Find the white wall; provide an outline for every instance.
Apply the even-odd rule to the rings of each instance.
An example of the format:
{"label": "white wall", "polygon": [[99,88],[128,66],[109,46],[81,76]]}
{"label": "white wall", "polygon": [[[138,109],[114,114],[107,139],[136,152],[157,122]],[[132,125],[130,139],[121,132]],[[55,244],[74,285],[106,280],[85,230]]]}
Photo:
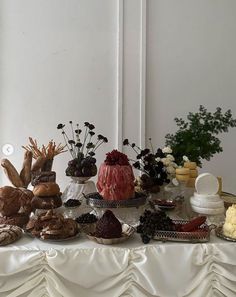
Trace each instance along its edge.
{"label": "white wall", "polygon": [[[219,0],[147,0],[147,7],[147,113],[147,124],[146,129],[147,137],[152,136],[157,145],[163,145],[165,134],[176,131],[176,126],[173,120],[175,116],[182,117],[190,111],[197,111],[200,104],[206,106],[210,111],[214,111],[217,106],[221,106],[224,110],[231,109],[235,118],[236,116],[236,29],[236,1],[232,0],[223,1]],[[209,162],[205,162],[202,171],[209,171],[223,178],[223,188],[227,191],[236,192],[235,173],[236,127],[222,137],[223,153],[217,155]]]}
{"label": "white wall", "polygon": [[[56,128],[58,123],[66,123],[70,120],[83,124],[84,121],[90,121],[96,125],[97,132],[106,135],[110,142],[101,149],[98,158],[102,160],[106,151],[111,150],[116,144],[116,129],[117,63],[117,1],[103,0],[43,0],[39,1],[25,0],[20,1],[8,0],[0,0],[0,46],[0,94],[1,102],[0,119],[1,123],[0,138],[0,147],[5,143],[11,143],[15,148],[15,152],[9,159],[20,169],[23,156],[23,150],[20,146],[28,143],[28,136],[35,138],[41,143],[46,143],[52,138],[57,141],[63,141],[62,136]],[[67,182],[64,172],[70,157],[68,153],[55,158],[54,165],[58,175],[58,182],[64,187]],[[4,184],[6,179],[2,176]]]}
{"label": "white wall", "polygon": [[[174,116],[183,116],[189,112],[197,110],[199,104],[203,104],[212,111],[218,106],[231,109],[236,117],[235,83],[236,17],[236,4],[234,0],[84,0],[20,0],[0,0],[0,147],[5,143],[12,143],[17,151],[9,158],[20,170],[23,154],[22,145],[27,143],[28,135],[36,138],[43,144],[52,138],[58,141],[63,141],[55,126],[60,122],[77,121],[81,123],[87,120],[95,123],[98,132],[105,134],[109,139],[109,144],[98,153],[98,166],[104,158],[104,153],[115,147],[122,149],[122,140],[126,137],[145,146],[145,138],[152,137],[155,145],[162,147],[166,133],[175,131]],[[225,190],[236,192],[234,180],[234,156],[236,131],[232,130],[222,137],[224,152],[205,164],[203,170],[222,176]],[[68,181],[63,173],[70,154],[65,154],[55,159],[55,169],[58,175],[58,181],[63,189]],[[5,184],[7,179],[0,172],[1,184]]]}

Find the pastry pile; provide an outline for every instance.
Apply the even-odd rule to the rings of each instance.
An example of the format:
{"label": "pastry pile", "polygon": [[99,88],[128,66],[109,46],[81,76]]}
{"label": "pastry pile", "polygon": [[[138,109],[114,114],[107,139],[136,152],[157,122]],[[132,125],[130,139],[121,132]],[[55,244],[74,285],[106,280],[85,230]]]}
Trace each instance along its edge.
{"label": "pastry pile", "polygon": [[115,238],[120,238],[122,235],[122,226],[120,222],[115,216],[112,211],[108,210],[106,210],[106,211],[102,217],[97,221],[95,235],[97,237],[108,239]]}
{"label": "pastry pile", "polygon": [[76,222],[72,219],[68,218],[64,218],[62,214],[57,214],[52,211],[54,210],[50,210],[48,211],[43,213],[36,217],[31,218],[28,223],[26,227],[26,230],[30,232],[34,237],[37,237],[43,239],[49,239],[53,240],[64,239],[75,236],[78,232],[78,226]]}

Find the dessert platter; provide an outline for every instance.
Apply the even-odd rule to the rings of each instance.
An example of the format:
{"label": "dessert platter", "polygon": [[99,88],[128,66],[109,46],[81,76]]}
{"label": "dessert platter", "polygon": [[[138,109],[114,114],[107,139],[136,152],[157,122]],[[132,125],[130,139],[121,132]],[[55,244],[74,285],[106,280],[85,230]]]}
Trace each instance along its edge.
{"label": "dessert platter", "polygon": [[125,241],[134,233],[135,229],[127,224],[121,223],[115,216],[112,211],[108,210],[106,210],[106,211],[102,217],[97,221],[95,229],[95,232],[91,233],[88,233],[87,236],[89,239],[94,241],[100,244],[105,244],[107,245],[120,243]]}
{"label": "dessert platter", "polygon": [[46,212],[42,213],[36,217],[32,217],[27,224],[25,229],[26,233],[33,237],[43,240],[52,241],[62,241],[70,239],[74,239],[79,234],[79,229],[77,223],[72,219],[66,218],[61,214],[54,213],[53,210],[49,210]]}

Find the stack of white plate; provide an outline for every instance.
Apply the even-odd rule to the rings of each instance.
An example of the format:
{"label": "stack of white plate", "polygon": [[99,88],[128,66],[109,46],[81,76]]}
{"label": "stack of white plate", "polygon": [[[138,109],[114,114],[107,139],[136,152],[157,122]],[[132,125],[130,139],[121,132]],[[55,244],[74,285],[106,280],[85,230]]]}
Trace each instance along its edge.
{"label": "stack of white plate", "polygon": [[195,183],[195,187],[196,191],[192,197],[190,199],[191,206],[194,212],[201,214],[210,215],[220,215],[224,214],[225,209],[223,200],[220,198],[219,194],[217,194],[219,190],[219,183],[217,178],[213,175],[209,173],[204,173],[200,175],[196,179]]}

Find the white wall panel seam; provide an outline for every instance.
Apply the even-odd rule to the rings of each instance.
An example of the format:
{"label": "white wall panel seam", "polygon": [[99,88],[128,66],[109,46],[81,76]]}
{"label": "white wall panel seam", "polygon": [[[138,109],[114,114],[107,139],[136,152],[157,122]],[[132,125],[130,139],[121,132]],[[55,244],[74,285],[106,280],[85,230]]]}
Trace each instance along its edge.
{"label": "white wall panel seam", "polygon": [[140,121],[139,125],[140,133],[139,139],[140,137],[140,146],[141,148],[145,148],[146,144],[146,93],[146,27],[147,29],[146,22],[146,15],[147,11],[146,6],[146,0],[141,0],[140,5],[141,5],[140,10]]}
{"label": "white wall panel seam", "polygon": [[124,0],[117,0],[117,116],[116,120],[117,132],[117,141],[116,145],[118,149],[118,150],[122,151],[123,129],[123,76],[123,60],[124,50],[123,46],[124,38]]}

